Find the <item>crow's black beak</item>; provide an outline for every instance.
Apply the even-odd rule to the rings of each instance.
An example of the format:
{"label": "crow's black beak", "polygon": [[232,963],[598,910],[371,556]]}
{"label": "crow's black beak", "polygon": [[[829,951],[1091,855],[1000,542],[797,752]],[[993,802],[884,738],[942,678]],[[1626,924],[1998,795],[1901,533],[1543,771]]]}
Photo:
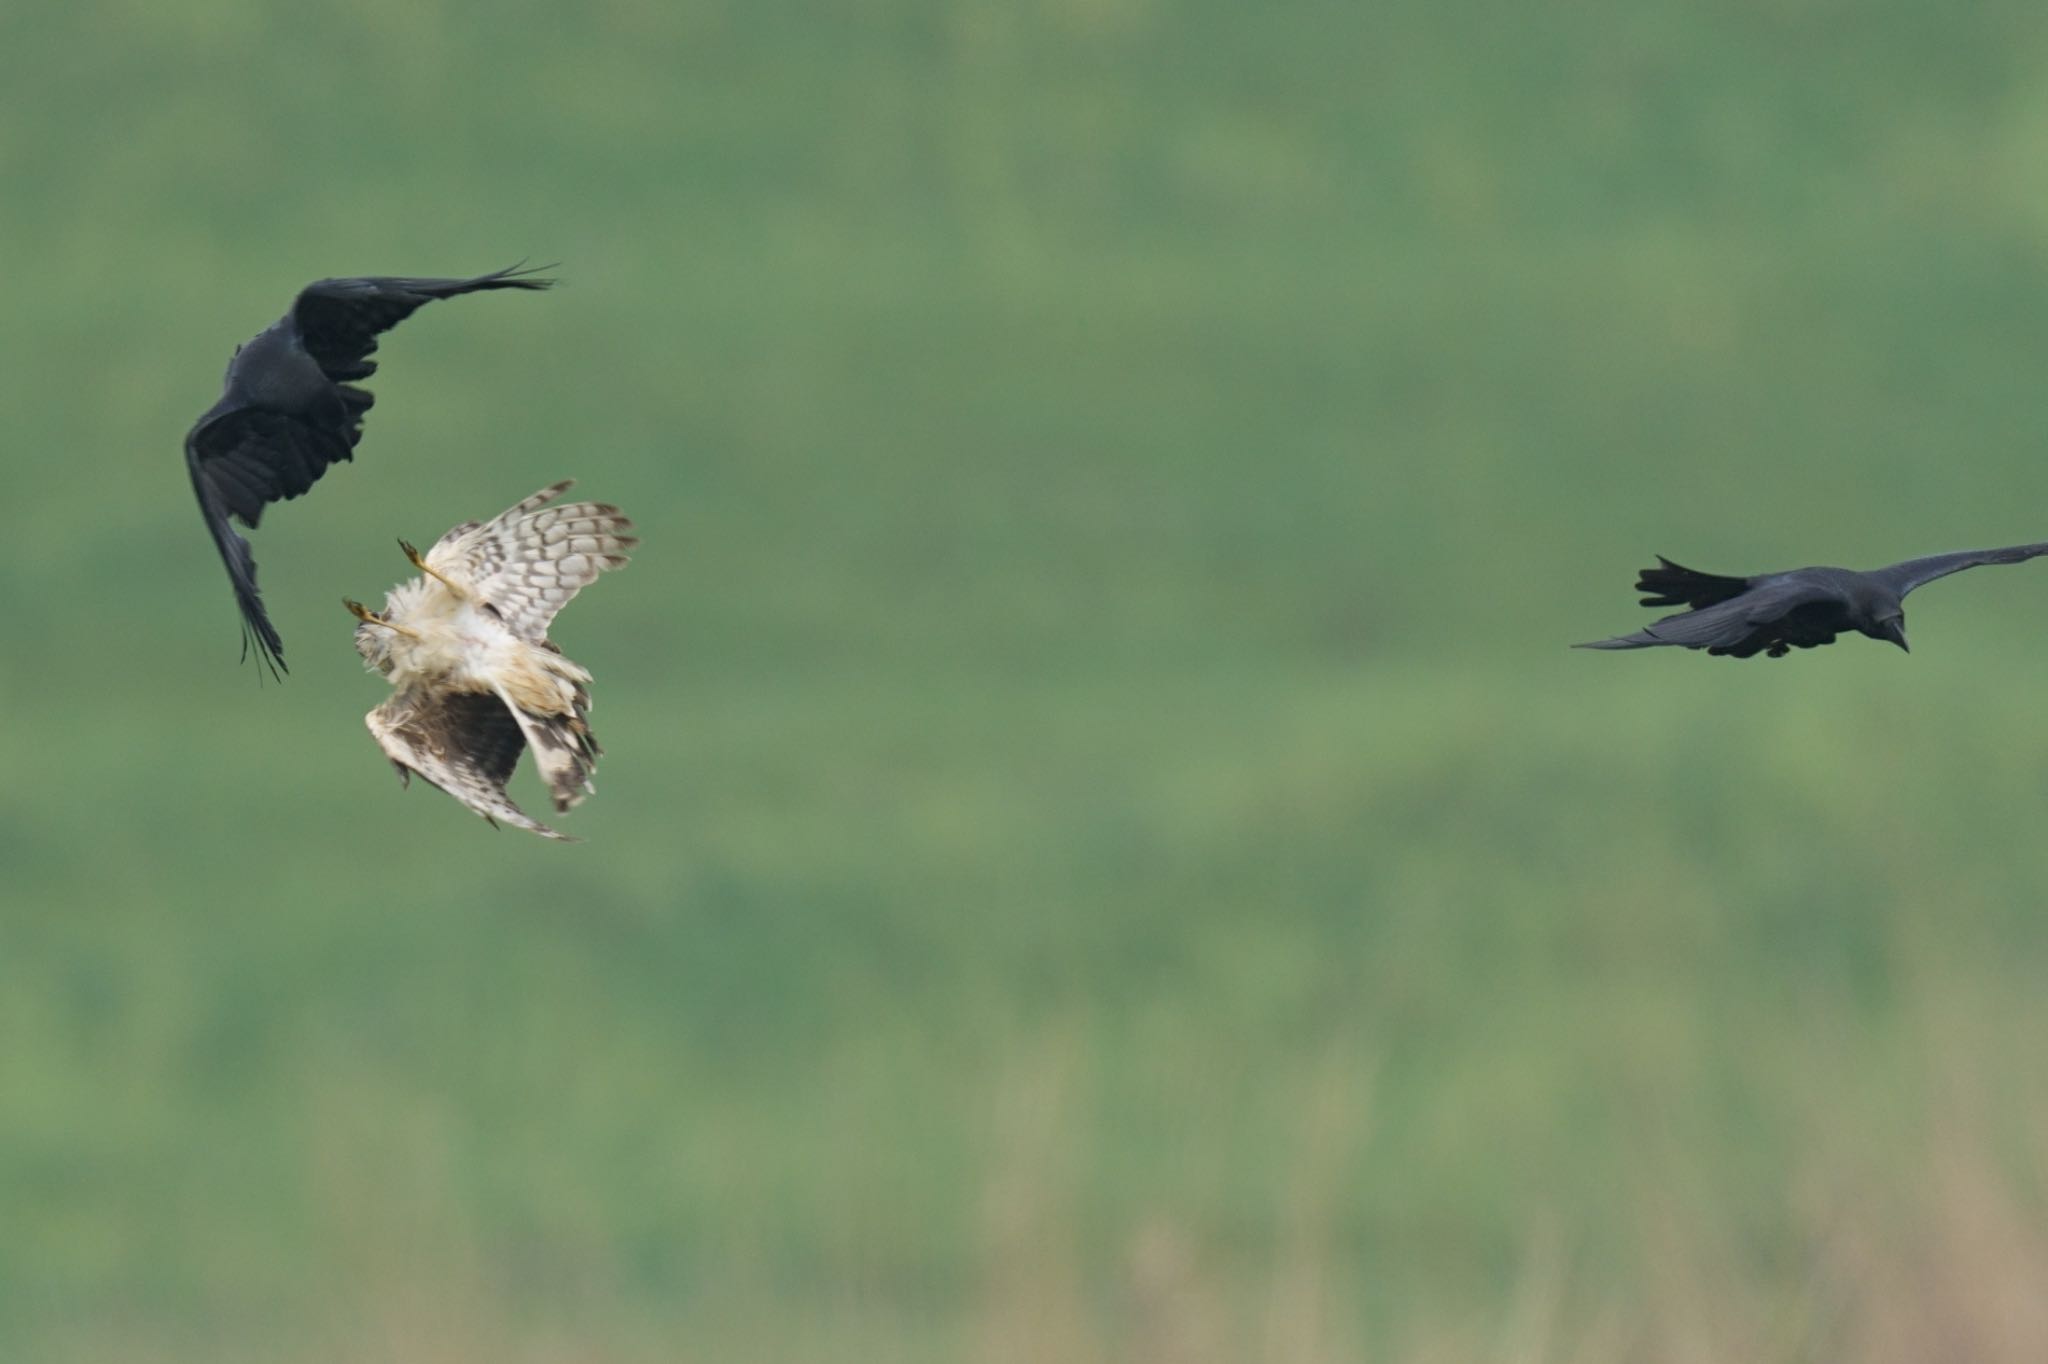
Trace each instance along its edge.
{"label": "crow's black beak", "polygon": [[1896,618],[1885,622],[1881,625],[1882,637],[1894,643],[1903,651],[1910,653],[1909,647],[1902,620]]}

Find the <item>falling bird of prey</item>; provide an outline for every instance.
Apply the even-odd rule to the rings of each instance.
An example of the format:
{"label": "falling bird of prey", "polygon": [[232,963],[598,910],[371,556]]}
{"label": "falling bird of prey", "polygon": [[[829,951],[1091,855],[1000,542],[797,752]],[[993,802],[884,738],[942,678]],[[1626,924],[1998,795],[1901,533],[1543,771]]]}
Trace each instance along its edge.
{"label": "falling bird of prey", "polygon": [[599,746],[588,724],[590,672],[566,658],[547,638],[555,614],[604,571],[622,566],[637,540],[617,507],[595,502],[554,503],[573,483],[564,481],[538,491],[486,523],[470,522],[450,528],[424,555],[402,540],[399,545],[422,575],[391,589],[381,613],[344,599],[359,621],[353,643],[369,667],[389,679],[395,694],[366,715],[366,724],[406,785],[414,772],[491,822],[501,821],[549,838],[567,838],[521,811],[504,791],[524,748],[530,747],[557,812],[567,812],[589,793]]}
{"label": "falling bird of prey", "polygon": [[333,462],[351,459],[374,395],[355,385],[375,373],[377,338],[427,303],[468,293],[502,289],[543,290],[554,282],[516,266],[468,279],[381,277],[321,280],[303,288],[286,315],[236,350],[227,368],[222,396],[195,424],[184,440],[188,466],[202,514],[227,569],[242,618],[245,659],[251,642],[273,675],[284,669],[281,639],[262,606],[249,542],[232,528],[231,517],[255,529],[267,504],[305,494]]}
{"label": "falling bird of prey", "polygon": [[1660,619],[1636,633],[1572,647],[1609,650],[1675,646],[1743,658],[1762,652],[1776,659],[1795,649],[1831,644],[1838,635],[1853,631],[1907,649],[1902,600],[1912,590],[1950,574],[1984,565],[2017,563],[2048,554],[2048,542],[1928,556],[1865,572],[1832,567],[1813,567],[1749,577],[1730,577],[1697,572],[1657,555],[1659,566],[1642,570],[1636,586],[1648,607],[1684,605],[1692,609]]}

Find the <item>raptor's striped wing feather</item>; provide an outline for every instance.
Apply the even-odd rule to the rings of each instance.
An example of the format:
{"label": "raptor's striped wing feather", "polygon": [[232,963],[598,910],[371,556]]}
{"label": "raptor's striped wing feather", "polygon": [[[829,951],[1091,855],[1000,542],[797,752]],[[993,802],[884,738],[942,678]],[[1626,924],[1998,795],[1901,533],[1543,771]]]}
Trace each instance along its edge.
{"label": "raptor's striped wing feather", "polygon": [[571,479],[540,490],[486,523],[467,523],[446,533],[425,556],[430,567],[456,581],[493,607],[516,635],[536,644],[544,641],[554,616],[582,589],[608,569],[623,566],[638,539],[628,533],[633,525],[614,505],[590,502],[555,504],[555,500],[574,484]]}

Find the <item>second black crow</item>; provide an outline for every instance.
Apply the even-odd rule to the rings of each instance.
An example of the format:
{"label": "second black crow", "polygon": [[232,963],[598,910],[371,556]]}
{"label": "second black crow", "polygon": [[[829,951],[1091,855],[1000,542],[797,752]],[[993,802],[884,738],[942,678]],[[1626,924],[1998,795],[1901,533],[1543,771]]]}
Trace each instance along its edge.
{"label": "second black crow", "polygon": [[1907,649],[1902,600],[1913,590],[1939,578],[1976,566],[2016,563],[2048,554],[2048,542],[2002,548],[1958,552],[1914,559],[1866,572],[1833,567],[1812,567],[1748,577],[1729,577],[1698,572],[1658,556],[1658,566],[1641,571],[1636,587],[1649,607],[1685,605],[1692,609],[1663,618],[1633,634],[1572,646],[1608,650],[1672,646],[1705,650],[1711,655],[1783,657],[1791,649],[1831,644],[1839,634],[1854,632]]}

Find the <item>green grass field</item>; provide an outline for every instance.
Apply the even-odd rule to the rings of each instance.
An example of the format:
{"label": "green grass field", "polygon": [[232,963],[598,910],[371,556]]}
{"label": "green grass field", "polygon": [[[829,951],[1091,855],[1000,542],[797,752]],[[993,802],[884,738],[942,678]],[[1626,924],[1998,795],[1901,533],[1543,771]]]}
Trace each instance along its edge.
{"label": "green grass field", "polygon": [[[2037,1361],[2047,1355],[2048,972],[2048,569],[1987,569],[1912,598],[1912,656],[1860,639],[1781,662],[1569,652],[1643,620],[1627,585],[1653,552],[1732,573],[2048,538],[2048,13],[1910,5],[1256,5],[1148,0],[910,0],[839,9],[628,0],[559,10],[368,0],[343,10],[85,0],[0,15],[0,415],[10,487],[0,554],[0,1358],[69,1364],[814,1362]],[[397,550],[569,475],[640,522],[642,551],[562,617],[555,638],[596,673],[601,793],[566,821],[573,848],[490,829],[429,788],[401,792],[359,718],[386,693],[351,651],[342,595],[372,599],[408,569]],[[250,536],[293,676],[260,687],[180,459],[231,351],[320,275],[469,273],[559,259],[558,290],[437,304],[388,337],[360,455]]]}

